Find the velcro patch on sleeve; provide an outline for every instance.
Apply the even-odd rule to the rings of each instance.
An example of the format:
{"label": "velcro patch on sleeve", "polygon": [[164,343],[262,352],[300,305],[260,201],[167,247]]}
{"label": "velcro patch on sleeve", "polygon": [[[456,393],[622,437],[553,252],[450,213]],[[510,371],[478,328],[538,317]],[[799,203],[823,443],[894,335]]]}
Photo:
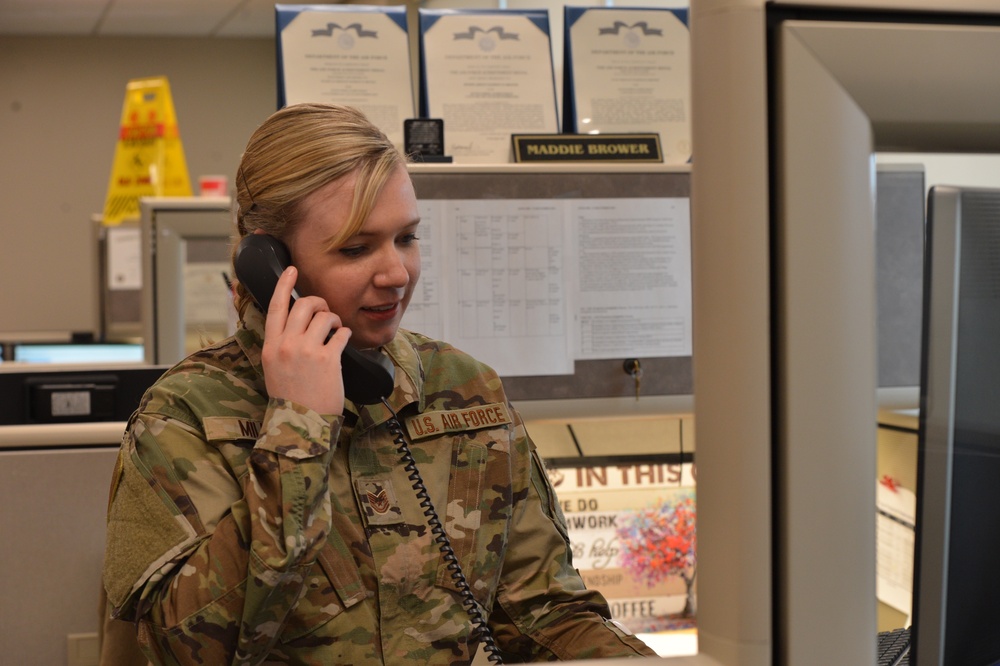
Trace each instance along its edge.
{"label": "velcro patch on sleeve", "polygon": [[451,432],[455,432],[510,425],[512,421],[506,405],[502,403],[493,403],[484,405],[454,410],[443,410],[423,413],[406,420],[406,427],[410,438],[414,441]]}

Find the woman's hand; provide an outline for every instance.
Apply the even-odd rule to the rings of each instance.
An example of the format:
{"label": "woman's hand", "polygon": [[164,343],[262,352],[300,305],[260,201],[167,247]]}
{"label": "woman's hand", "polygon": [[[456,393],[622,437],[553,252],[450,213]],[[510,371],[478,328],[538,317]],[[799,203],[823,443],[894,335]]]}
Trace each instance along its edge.
{"label": "woman's hand", "polygon": [[[341,367],[341,357],[352,332],[343,326],[340,317],[331,312],[322,297],[310,296],[299,298],[289,311],[289,302],[298,274],[295,266],[289,266],[280,276],[269,305],[265,324],[262,357],[266,388],[270,396],[289,400],[324,414],[342,414],[344,407],[344,391]],[[337,329],[329,341],[325,340],[333,328]]]}

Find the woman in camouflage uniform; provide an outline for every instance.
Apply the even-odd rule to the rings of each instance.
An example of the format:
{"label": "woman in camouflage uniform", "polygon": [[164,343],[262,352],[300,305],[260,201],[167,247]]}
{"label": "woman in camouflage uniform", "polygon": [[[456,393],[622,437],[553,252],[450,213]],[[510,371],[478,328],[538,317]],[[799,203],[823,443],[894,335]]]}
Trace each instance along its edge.
{"label": "woman in camouflage uniform", "polygon": [[[135,621],[141,646],[155,664],[468,664],[487,635],[477,630],[470,613],[488,624],[499,655],[516,662],[655,654],[609,619],[608,605],[598,592],[587,590],[573,567],[564,521],[533,445],[494,371],[444,343],[398,328],[420,272],[417,201],[402,156],[379,130],[352,108],[300,104],[275,113],[251,136],[236,176],[238,234],[269,233],[285,242],[296,264],[281,275],[265,318],[241,285],[236,286],[240,326],[233,337],[199,351],[169,370],[145,395],[127,430],[112,488],[104,582],[116,617]],[[394,389],[382,404],[361,405],[345,400],[340,361],[346,345],[382,351],[395,367]],[[400,463],[399,422],[455,556],[444,555],[410,470]],[[292,288],[304,295],[288,310]]]}

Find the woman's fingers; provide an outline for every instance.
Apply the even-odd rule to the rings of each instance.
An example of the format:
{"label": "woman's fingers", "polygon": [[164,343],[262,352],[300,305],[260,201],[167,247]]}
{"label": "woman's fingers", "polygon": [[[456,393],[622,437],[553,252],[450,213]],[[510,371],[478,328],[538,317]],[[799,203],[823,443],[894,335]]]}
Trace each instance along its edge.
{"label": "woman's fingers", "polygon": [[289,307],[297,275],[295,267],[290,267],[280,276],[270,303],[265,324],[265,336],[262,360],[268,393],[272,396],[288,399],[325,414],[342,412],[344,399],[341,372],[341,356],[351,336],[351,331],[343,327],[339,316],[331,312],[323,298],[312,296],[299,298]]}
{"label": "woman's fingers", "polygon": [[298,276],[297,269],[293,266],[288,266],[279,277],[269,304],[265,322],[265,338],[272,337],[280,334],[284,329],[289,312],[291,295]]}

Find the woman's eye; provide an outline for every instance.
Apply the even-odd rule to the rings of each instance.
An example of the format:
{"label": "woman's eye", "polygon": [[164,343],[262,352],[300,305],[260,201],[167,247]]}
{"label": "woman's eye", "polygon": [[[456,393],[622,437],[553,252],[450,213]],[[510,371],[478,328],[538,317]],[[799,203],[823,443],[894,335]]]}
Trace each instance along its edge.
{"label": "woman's eye", "polygon": [[414,232],[403,235],[400,239],[400,243],[405,245],[414,243],[419,240],[418,235]]}
{"label": "woman's eye", "polygon": [[339,249],[339,251],[342,255],[350,257],[354,257],[362,255],[365,251],[366,248],[363,246],[351,246],[349,247],[344,247]]}

